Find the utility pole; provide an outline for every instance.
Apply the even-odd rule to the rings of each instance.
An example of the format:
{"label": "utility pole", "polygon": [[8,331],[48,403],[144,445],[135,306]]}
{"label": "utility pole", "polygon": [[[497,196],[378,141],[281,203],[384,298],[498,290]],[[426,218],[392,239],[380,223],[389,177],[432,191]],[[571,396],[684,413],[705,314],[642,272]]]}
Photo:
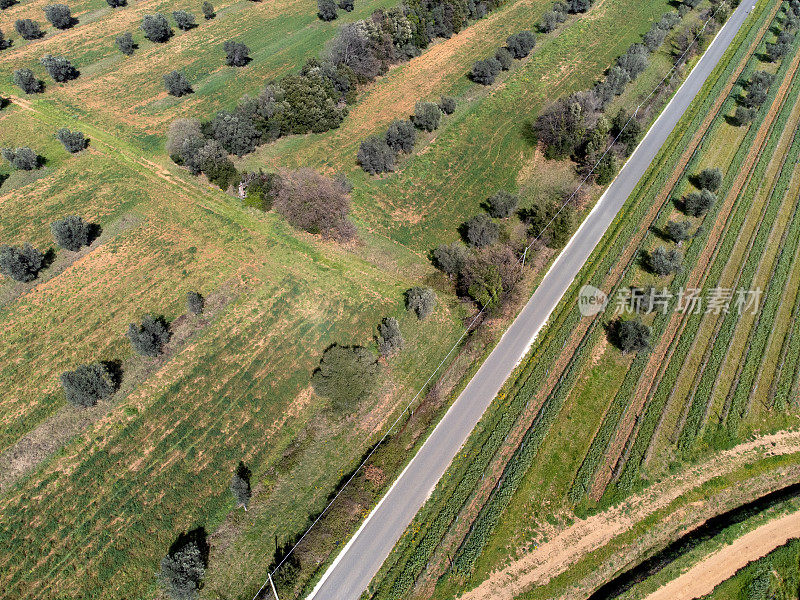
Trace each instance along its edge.
{"label": "utility pole", "polygon": [[271,576],[271,574],[268,574],[269,583],[270,583],[273,594],[274,594],[275,600],[279,600],[278,594]]}

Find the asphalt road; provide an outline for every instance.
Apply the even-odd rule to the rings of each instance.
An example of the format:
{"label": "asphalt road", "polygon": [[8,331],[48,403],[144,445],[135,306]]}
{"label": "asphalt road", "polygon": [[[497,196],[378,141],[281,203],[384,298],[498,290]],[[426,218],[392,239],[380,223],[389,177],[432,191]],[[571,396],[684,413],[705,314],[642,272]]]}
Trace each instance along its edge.
{"label": "asphalt road", "polygon": [[529,349],[534,339],[653,160],[657,153],[732,41],[753,6],[752,0],[747,0],[738,7],[617,176],[553,264],[535,292],[489,356],[409,464],[324,575],[307,600],[354,600],[358,599],[426,499],[510,374]]}

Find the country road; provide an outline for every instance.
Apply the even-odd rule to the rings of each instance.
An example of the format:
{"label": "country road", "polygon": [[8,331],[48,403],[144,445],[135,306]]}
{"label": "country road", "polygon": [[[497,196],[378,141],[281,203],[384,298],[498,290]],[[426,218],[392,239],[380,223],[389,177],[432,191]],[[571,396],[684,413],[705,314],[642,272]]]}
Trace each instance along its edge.
{"label": "country road", "polygon": [[523,359],[534,340],[666,140],[732,41],[753,6],[750,0],[740,4],[619,173],[552,265],[535,292],[486,360],[409,464],[338,556],[309,596],[309,600],[356,600],[361,595],[417,512],[422,506],[479,420],[517,364]]}

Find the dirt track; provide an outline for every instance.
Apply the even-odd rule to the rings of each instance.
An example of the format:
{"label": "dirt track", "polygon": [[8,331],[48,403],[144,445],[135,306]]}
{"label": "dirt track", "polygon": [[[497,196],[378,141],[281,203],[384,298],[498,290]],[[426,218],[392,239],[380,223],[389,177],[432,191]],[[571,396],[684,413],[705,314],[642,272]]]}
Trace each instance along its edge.
{"label": "dirt track", "polygon": [[800,452],[800,432],[784,432],[753,440],[721,453],[678,475],[668,478],[645,491],[630,498],[619,505],[575,523],[544,544],[500,570],[493,573],[477,587],[461,596],[465,600],[510,600],[534,586],[543,585],[566,570],[586,555],[604,546],[639,522],[687,492],[717,476],[728,473],[765,455],[782,455]]}
{"label": "dirt track", "polygon": [[800,511],[774,520],[748,533],[732,543],[704,559],[689,570],[648,596],[645,600],[689,600],[703,596],[711,592],[715,586],[729,578],[747,564],[764,556],[773,550],[787,543],[790,539],[800,537]]}

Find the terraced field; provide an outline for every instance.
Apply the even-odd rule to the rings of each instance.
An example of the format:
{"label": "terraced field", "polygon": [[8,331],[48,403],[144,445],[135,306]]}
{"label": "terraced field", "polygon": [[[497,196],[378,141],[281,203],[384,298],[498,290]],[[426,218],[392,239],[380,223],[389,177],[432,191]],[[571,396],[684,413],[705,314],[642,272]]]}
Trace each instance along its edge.
{"label": "terraced field", "polygon": [[[537,545],[598,505],[607,505],[713,451],[728,448],[752,435],[797,426],[796,414],[786,408],[799,389],[793,340],[799,265],[796,261],[797,156],[800,149],[795,132],[800,121],[797,41],[781,61],[771,64],[765,57],[766,46],[780,32],[785,18],[780,2],[761,3],[660,154],[584,271],[515,377],[510,380],[374,582],[376,598],[415,584],[417,596],[455,597],[490,576],[493,570],[518,557],[535,555]],[[669,220],[685,219],[676,200],[695,190],[693,176],[706,167],[720,167],[725,174],[717,202],[705,217],[691,219],[694,238],[682,244],[683,269],[664,279],[650,272],[643,257],[657,246],[675,247],[663,232]],[[644,317],[652,331],[651,352],[625,356],[609,342],[607,330],[615,318],[616,291],[653,285],[673,291],[667,311]],[[740,316],[736,309],[693,315],[675,311],[680,288],[699,288],[707,298],[713,288],[760,289],[764,292],[757,312]],[[739,126],[732,116],[745,84],[757,69],[776,74],[767,99],[750,126]],[[595,318],[581,318],[572,300],[582,284],[593,284],[612,298],[607,310]],[[534,590],[524,597],[553,597],[553,588]]]}

